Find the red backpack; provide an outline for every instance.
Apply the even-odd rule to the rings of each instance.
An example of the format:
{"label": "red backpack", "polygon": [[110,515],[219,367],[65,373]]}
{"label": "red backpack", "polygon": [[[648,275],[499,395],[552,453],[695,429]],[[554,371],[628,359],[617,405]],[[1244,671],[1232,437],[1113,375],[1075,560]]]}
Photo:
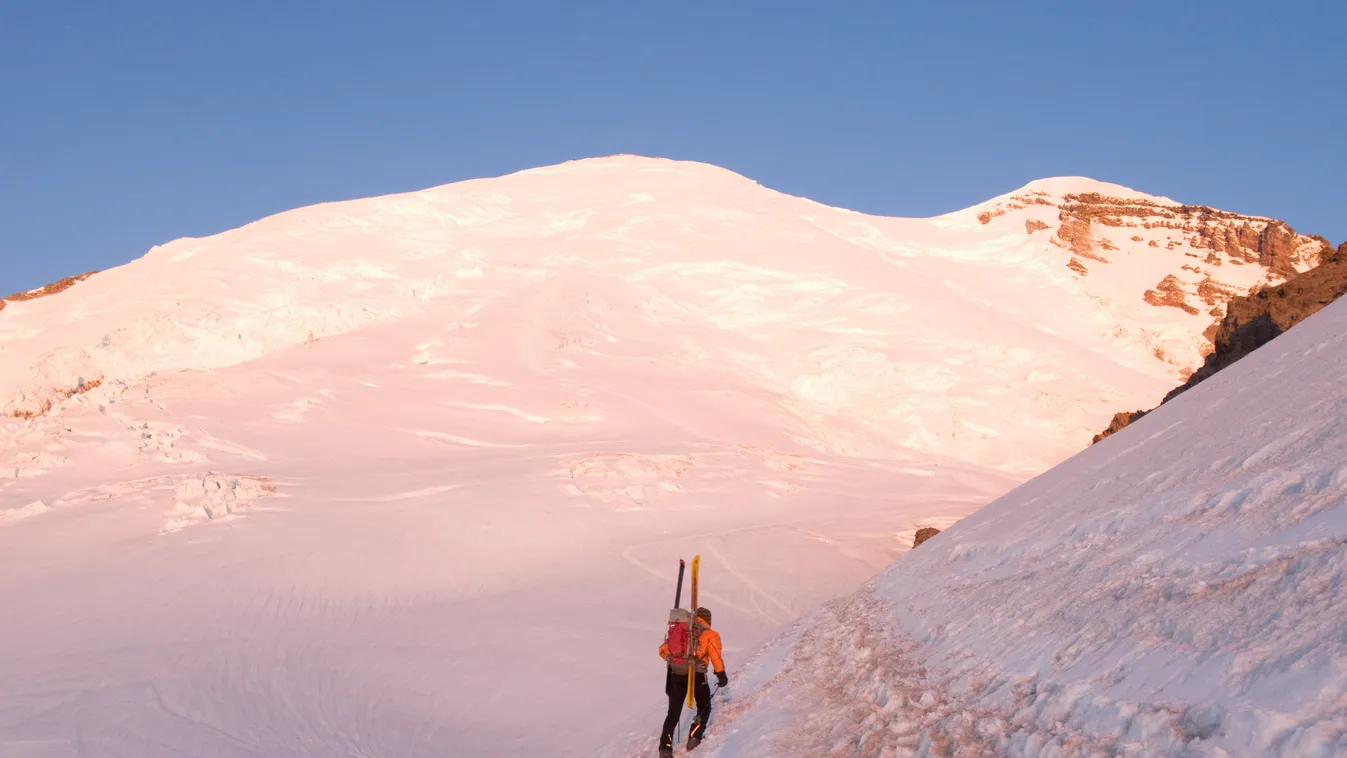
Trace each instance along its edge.
{"label": "red backpack", "polygon": [[689,668],[690,647],[692,642],[689,629],[692,618],[691,610],[675,608],[670,611],[665,643],[669,653],[669,665],[674,674],[687,675]]}

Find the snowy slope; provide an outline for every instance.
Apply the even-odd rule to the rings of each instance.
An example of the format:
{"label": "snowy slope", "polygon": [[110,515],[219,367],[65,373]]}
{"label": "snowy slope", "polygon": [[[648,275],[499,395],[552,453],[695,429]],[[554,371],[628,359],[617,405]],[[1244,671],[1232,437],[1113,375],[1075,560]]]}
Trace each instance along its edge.
{"label": "snowy slope", "polygon": [[[31,416],[94,381],[122,385],[158,370],[220,368],[368,326],[432,312],[445,324],[472,325],[480,309],[528,298],[551,342],[534,347],[580,350],[621,339],[617,330],[638,327],[658,336],[657,356],[686,364],[710,363],[789,398],[801,416],[799,434],[817,449],[878,452],[897,444],[1004,467],[1036,469],[1076,449],[1114,408],[1154,394],[1180,370],[1198,366],[1201,333],[1214,319],[1144,302],[1145,293],[1165,271],[1182,273],[1191,252],[1132,245],[1103,275],[1082,276],[1067,266],[1074,254],[1026,226],[1053,223],[1068,199],[1106,189],[1131,199],[1147,196],[1084,179],[1040,182],[984,206],[999,214],[988,225],[978,222],[983,206],[930,220],[868,217],[775,193],[729,172],[700,164],[621,157],[573,163],[403,195],[316,206],[288,212],[212,238],[178,240],[54,297],[11,304],[0,320],[0,411]],[[1266,268],[1245,264],[1242,289],[1268,278]],[[835,419],[826,432],[812,419]],[[1166,350],[1184,359],[1154,360]]]}
{"label": "snowy slope", "polygon": [[1165,197],[1149,196],[1121,186],[1081,177],[1060,177],[1032,182],[1019,190],[946,217],[967,223],[973,217],[991,233],[1026,234],[1067,255],[1063,264],[1076,276],[1083,291],[1116,320],[1115,338],[1141,342],[1152,354],[1186,372],[1193,370],[1211,348],[1210,338],[1231,297],[1281,282],[1315,266],[1333,250],[1326,239],[1297,234],[1282,222],[1200,206],[1183,205]]}
{"label": "snowy slope", "polygon": [[1018,488],[902,558],[858,594],[831,604],[784,635],[740,673],[735,699],[723,708],[719,734],[704,746],[707,756],[1097,755],[1322,757],[1347,755],[1347,421],[1347,303],[1339,302],[1128,428]]}
{"label": "snowy slope", "polygon": [[[658,722],[648,676],[677,556],[702,553],[708,594],[734,662],[816,603],[853,589],[903,551],[917,525],[945,526],[1081,447],[1116,408],[1155,402],[1183,363],[1154,350],[1165,341],[1196,345],[1205,322],[1135,291],[1106,300],[1090,289],[1107,277],[1071,269],[1072,250],[1027,229],[1048,204],[1008,208],[985,224],[978,208],[932,219],[874,218],[779,194],[715,166],[614,156],[389,197],[297,209],[215,237],[175,241],[52,295],[8,301],[0,316],[0,496],[0,678],[0,755],[537,755],[588,755],[626,720]],[[1141,245],[1112,268],[1151,275],[1187,256]],[[1100,185],[1070,178],[1029,192],[1064,206]]]}

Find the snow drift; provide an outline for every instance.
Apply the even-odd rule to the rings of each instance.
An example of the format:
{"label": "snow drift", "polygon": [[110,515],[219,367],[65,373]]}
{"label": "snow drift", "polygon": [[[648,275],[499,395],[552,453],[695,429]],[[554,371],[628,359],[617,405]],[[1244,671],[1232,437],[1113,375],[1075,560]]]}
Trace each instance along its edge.
{"label": "snow drift", "polygon": [[1347,566],[1347,386],[1347,303],[1338,302],[1125,430],[1014,490],[898,560],[859,594],[832,603],[777,640],[747,667],[706,754],[713,756],[1095,755],[1178,756],[1334,756],[1347,754],[1347,605],[1342,594]]}

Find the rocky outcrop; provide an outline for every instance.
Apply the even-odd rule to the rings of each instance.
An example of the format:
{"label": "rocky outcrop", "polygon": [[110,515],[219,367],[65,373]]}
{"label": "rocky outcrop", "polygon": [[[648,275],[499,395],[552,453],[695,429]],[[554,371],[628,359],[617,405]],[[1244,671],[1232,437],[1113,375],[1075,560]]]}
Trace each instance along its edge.
{"label": "rocky outcrop", "polygon": [[[1317,264],[1322,255],[1332,250],[1323,238],[1301,236],[1282,221],[1232,213],[1205,206],[1167,205],[1144,199],[1126,199],[1086,193],[1065,196],[1059,208],[1059,243],[1078,254],[1078,247],[1092,248],[1094,243],[1113,245],[1104,234],[1115,228],[1134,228],[1169,231],[1166,249],[1177,250],[1186,246],[1196,251],[1209,251],[1204,255],[1188,253],[1215,267],[1228,262],[1260,265],[1269,271],[1270,278],[1279,281],[1292,277],[1307,267]],[[1137,243],[1144,238],[1134,234],[1128,238]],[[1147,246],[1159,248],[1159,243],[1152,239]]]}
{"label": "rocky outcrop", "polygon": [[1267,224],[1259,235],[1256,249],[1258,254],[1257,262],[1283,278],[1291,278],[1297,274],[1295,264],[1299,262],[1295,231],[1280,221]]}
{"label": "rocky outcrop", "polygon": [[926,541],[940,533],[939,529],[932,527],[923,527],[916,531],[913,544],[914,549]]}
{"label": "rocky outcrop", "polygon": [[1191,314],[1196,314],[1200,311],[1186,302],[1187,293],[1183,289],[1177,277],[1173,275],[1168,275],[1161,282],[1157,284],[1155,289],[1147,290],[1143,295],[1143,301],[1151,305],[1176,307]]}
{"label": "rocky outcrop", "polygon": [[1131,412],[1124,412],[1116,413],[1109,425],[1104,431],[1094,436],[1091,444],[1096,443],[1109,436],[1114,434],[1145,416],[1149,412],[1145,410],[1138,410]]}
{"label": "rocky outcrop", "polygon": [[94,275],[98,271],[91,271],[74,276],[68,277],[33,290],[13,294],[0,299],[0,310],[4,309],[8,302],[17,302],[31,300],[56,294],[62,292]]}
{"label": "rocky outcrop", "polygon": [[1095,241],[1091,232],[1091,223],[1089,219],[1071,216],[1064,211],[1061,216],[1061,223],[1054,242],[1077,254],[1088,253],[1094,249]]}
{"label": "rocky outcrop", "polygon": [[1214,335],[1215,349],[1185,383],[1169,393],[1162,402],[1166,402],[1247,355],[1333,302],[1347,292],[1347,241],[1326,257],[1320,265],[1277,286],[1265,288],[1251,295],[1231,298],[1226,313]]}
{"label": "rocky outcrop", "polygon": [[1212,315],[1223,315],[1224,310],[1221,306],[1239,294],[1235,289],[1208,277],[1199,282],[1197,288],[1197,296],[1205,305],[1219,308],[1220,312],[1212,313]]}
{"label": "rocky outcrop", "polygon": [[56,402],[87,392],[101,386],[103,382],[102,377],[90,381],[80,380],[75,387],[59,389],[55,391],[55,397],[44,398],[36,408],[15,410],[10,416],[21,419],[31,419],[46,415]]}
{"label": "rocky outcrop", "polygon": [[[1112,250],[1130,256],[1168,253],[1174,257],[1171,275],[1143,295],[1155,307],[1180,309],[1191,316],[1219,318],[1230,298],[1269,284],[1279,284],[1316,265],[1333,250],[1323,238],[1301,235],[1282,221],[1224,211],[1207,206],[1179,204],[1165,199],[1096,191],[1055,194],[1028,188],[980,209],[977,220],[984,225],[1008,213],[1028,210],[1030,217],[1023,221],[1026,234],[1051,229],[1050,243],[1069,252],[1064,264],[1079,278],[1117,259]],[[1056,222],[1048,221],[1043,210],[1056,210]]]}
{"label": "rocky outcrop", "polygon": [[[1266,287],[1250,295],[1230,297],[1224,316],[1211,335],[1215,348],[1202,365],[1181,385],[1166,395],[1161,404],[1167,402],[1231,365],[1333,302],[1347,292],[1347,241],[1323,255],[1319,265],[1278,285]],[[1110,436],[1146,415],[1147,410],[1116,414],[1107,429],[1094,437],[1092,444]],[[1286,255],[1286,238],[1281,230],[1290,227],[1268,225],[1272,232],[1259,235],[1269,240],[1266,248],[1271,256]]]}

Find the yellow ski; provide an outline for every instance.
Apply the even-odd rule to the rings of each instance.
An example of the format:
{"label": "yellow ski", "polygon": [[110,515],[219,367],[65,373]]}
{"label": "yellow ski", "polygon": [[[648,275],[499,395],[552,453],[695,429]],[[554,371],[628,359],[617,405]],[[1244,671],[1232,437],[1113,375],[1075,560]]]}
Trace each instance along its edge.
{"label": "yellow ski", "polygon": [[692,559],[691,567],[690,590],[690,606],[693,616],[689,628],[689,661],[687,699],[687,708],[695,708],[694,695],[696,668],[696,643],[697,637],[692,634],[697,623],[698,595],[699,554]]}

